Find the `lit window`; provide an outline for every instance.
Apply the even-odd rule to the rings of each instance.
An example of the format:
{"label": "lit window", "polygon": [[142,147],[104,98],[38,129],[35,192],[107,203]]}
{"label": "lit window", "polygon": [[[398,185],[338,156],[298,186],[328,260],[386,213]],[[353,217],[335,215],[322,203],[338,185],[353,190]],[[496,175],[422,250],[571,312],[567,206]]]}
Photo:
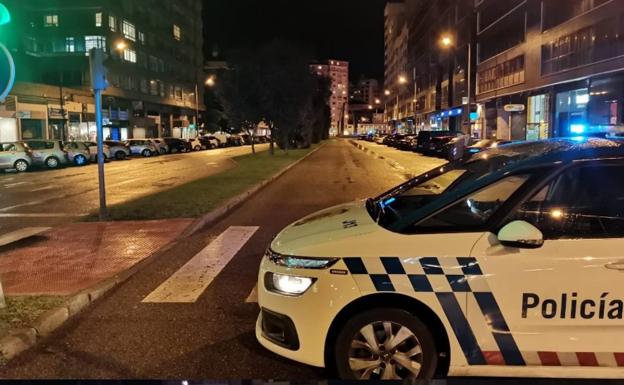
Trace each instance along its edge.
{"label": "lit window", "polygon": [[59,25],[58,15],[46,15],[44,19],[44,26],[49,27],[58,27]]}
{"label": "lit window", "polygon": [[75,41],[74,37],[66,37],[66,52],[75,52]]}
{"label": "lit window", "polygon": [[138,40],[139,40],[141,44],[145,45],[145,34],[142,32],[138,32]]}
{"label": "lit window", "polygon": [[128,39],[132,41],[136,41],[136,29],[134,25],[126,20],[123,20],[122,25],[122,32],[124,36]]}
{"label": "lit window", "polygon": [[174,39],[180,41],[181,39],[181,28],[177,25],[173,25],[173,35]]}
{"label": "lit window", "polygon": [[124,56],[124,60],[128,62],[136,63],[137,60],[136,55],[136,51],[135,51],[131,49],[125,49],[123,52]]}
{"label": "lit window", "polygon": [[110,17],[109,15],[109,27],[111,31],[116,32],[117,28],[116,21],[116,17],[111,15]]}
{"label": "lit window", "polygon": [[85,36],[85,47],[87,52],[91,50],[92,49],[99,49],[106,50],[106,38],[102,36]]}
{"label": "lit window", "polygon": [[101,12],[97,12],[95,15],[95,26],[98,27],[102,27],[102,14]]}

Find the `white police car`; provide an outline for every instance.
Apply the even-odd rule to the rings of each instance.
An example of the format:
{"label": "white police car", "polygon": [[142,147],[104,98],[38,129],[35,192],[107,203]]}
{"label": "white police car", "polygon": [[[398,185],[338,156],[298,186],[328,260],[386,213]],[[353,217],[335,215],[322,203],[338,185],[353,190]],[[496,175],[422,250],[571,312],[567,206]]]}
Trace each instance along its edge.
{"label": "white police car", "polygon": [[365,203],[346,204],[313,214],[287,227],[276,237],[261,264],[259,275],[259,315],[255,334],[262,345],[275,353],[309,365],[333,368],[341,378],[392,379],[453,375],[624,378],[624,142],[601,139],[562,139],[510,145],[482,153],[463,165],[449,165],[433,170]]}

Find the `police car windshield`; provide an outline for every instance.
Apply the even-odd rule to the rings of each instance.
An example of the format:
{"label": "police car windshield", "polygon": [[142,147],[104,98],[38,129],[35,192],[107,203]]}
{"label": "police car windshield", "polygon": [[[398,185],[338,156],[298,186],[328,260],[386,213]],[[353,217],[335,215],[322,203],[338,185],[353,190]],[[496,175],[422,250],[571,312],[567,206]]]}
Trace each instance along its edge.
{"label": "police car windshield", "polygon": [[481,180],[495,173],[520,160],[524,160],[535,155],[514,151],[505,150],[503,151],[489,151],[481,154],[474,159],[463,164],[448,164],[432,170],[405,183],[389,191],[374,199],[370,199],[367,203],[368,212],[382,227],[391,227],[396,222],[403,219],[407,216],[414,216],[416,212],[426,216],[428,206],[434,207],[438,201],[451,194],[459,193],[473,189]]}

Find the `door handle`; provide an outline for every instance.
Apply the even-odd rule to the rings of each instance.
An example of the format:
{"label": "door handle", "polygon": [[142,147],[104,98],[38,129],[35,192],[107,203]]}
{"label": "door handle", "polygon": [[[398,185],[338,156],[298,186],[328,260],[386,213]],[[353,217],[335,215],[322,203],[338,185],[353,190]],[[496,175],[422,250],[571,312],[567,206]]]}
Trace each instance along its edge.
{"label": "door handle", "polygon": [[614,262],[606,264],[605,267],[608,269],[613,270],[617,270],[624,271],[624,261],[617,261],[619,262]]}

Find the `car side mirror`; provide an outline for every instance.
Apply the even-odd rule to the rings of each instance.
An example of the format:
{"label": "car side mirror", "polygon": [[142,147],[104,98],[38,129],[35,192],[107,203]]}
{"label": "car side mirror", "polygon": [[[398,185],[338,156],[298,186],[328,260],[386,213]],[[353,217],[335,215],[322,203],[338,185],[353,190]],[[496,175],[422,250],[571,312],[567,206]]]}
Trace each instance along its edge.
{"label": "car side mirror", "polygon": [[529,249],[534,248],[540,248],[544,243],[544,238],[542,232],[536,227],[525,221],[513,221],[502,228],[498,234],[498,241],[503,245],[508,247]]}

